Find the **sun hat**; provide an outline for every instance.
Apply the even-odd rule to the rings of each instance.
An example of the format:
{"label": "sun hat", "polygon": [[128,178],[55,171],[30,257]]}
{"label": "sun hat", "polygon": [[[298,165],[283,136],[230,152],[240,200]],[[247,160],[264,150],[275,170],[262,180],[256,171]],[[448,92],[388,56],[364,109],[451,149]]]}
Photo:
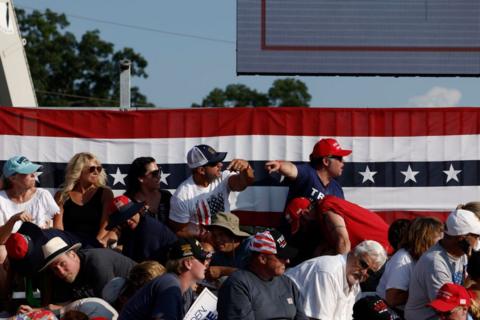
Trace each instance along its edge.
{"label": "sun hat", "polygon": [[207,226],[208,228],[213,227],[219,227],[224,228],[230,231],[231,232],[236,236],[241,237],[248,237],[251,235],[239,229],[239,219],[236,215],[229,212],[219,212],[213,217],[212,222],[211,224]]}

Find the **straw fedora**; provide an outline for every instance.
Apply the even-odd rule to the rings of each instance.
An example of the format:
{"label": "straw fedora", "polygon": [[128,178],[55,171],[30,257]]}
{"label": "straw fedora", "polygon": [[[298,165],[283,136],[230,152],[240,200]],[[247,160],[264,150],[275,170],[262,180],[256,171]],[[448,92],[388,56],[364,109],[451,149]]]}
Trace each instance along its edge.
{"label": "straw fedora", "polygon": [[71,246],[69,246],[62,238],[58,237],[53,237],[55,238],[50,239],[46,244],[42,246],[42,249],[45,260],[45,265],[38,271],[42,271],[59,258],[63,254],[67,252],[72,250],[76,250],[81,247],[81,243],[77,243]]}

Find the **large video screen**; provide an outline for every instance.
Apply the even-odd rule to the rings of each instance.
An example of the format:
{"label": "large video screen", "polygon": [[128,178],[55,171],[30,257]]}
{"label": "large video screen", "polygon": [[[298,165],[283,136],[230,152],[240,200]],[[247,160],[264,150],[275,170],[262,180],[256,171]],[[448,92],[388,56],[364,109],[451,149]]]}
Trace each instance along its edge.
{"label": "large video screen", "polygon": [[480,76],[480,0],[237,0],[237,74],[368,75]]}

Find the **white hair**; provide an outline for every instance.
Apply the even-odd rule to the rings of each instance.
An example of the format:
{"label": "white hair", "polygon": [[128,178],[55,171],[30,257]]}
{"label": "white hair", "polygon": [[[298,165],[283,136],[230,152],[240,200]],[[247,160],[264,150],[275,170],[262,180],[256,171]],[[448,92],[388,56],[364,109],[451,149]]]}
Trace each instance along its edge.
{"label": "white hair", "polygon": [[376,241],[370,240],[365,240],[357,245],[354,249],[354,254],[356,257],[360,257],[364,255],[368,255],[373,261],[376,265],[383,266],[387,259],[387,254],[385,250],[381,244]]}

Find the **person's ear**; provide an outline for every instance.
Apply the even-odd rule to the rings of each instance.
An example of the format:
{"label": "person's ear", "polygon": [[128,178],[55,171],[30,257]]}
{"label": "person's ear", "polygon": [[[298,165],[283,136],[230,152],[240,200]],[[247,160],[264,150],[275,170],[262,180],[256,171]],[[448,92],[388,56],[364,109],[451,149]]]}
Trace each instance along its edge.
{"label": "person's ear", "polygon": [[329,167],[328,166],[330,163],[330,159],[327,157],[323,157],[322,159],[322,163],[325,167]]}
{"label": "person's ear", "polygon": [[259,258],[260,263],[265,264],[266,264],[268,259],[267,258],[265,254],[261,254],[260,253]]}
{"label": "person's ear", "polygon": [[193,259],[185,259],[183,262],[184,268],[187,270],[191,270],[193,263]]}

